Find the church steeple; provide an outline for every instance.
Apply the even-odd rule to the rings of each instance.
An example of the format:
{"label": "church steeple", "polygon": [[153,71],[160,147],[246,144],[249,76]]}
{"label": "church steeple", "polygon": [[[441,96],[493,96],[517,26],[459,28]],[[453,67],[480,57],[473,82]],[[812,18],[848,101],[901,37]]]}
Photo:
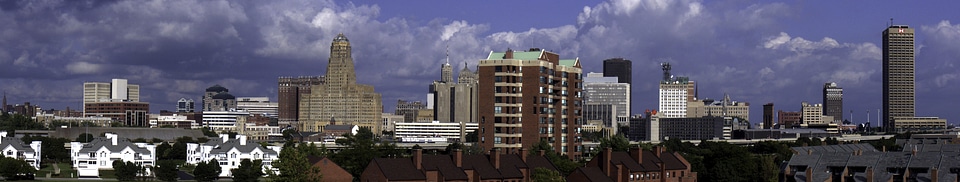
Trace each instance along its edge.
{"label": "church steeple", "polygon": [[449,47],[447,48],[446,57],[446,63],[441,66],[441,82],[448,83],[454,82],[453,81],[453,69],[449,62]]}

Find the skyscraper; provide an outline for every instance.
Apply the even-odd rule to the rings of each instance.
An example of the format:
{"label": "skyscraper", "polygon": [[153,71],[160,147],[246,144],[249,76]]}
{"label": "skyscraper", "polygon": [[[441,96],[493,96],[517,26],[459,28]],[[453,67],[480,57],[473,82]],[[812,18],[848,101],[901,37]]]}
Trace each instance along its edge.
{"label": "skyscraper", "polygon": [[346,36],[340,34],[331,42],[330,51],[324,84],[313,85],[310,94],[301,94],[299,110],[300,131],[319,132],[331,121],[335,120],[338,124],[357,125],[361,127],[369,127],[375,133],[380,133],[381,129],[382,100],[380,94],[374,91],[374,87],[369,85],[357,84],[352,55],[352,48]]}
{"label": "skyscraper", "polygon": [[323,76],[301,76],[297,77],[278,77],[278,122],[281,126],[285,126],[289,125],[294,126],[298,126],[299,119],[298,115],[301,95],[311,94],[311,88],[315,85],[320,85],[324,83],[325,77]]}
{"label": "skyscraper", "polygon": [[[629,88],[628,94],[628,98],[632,98],[633,85],[632,82],[632,62],[629,60],[621,58],[612,58],[603,61],[603,77],[618,77],[617,83],[624,83],[628,84]],[[623,116],[629,117],[630,109],[632,107],[632,103],[629,99],[627,102],[627,113]]]}
{"label": "skyscraper", "polygon": [[230,94],[228,89],[219,85],[215,85],[206,89],[202,100],[203,104],[202,111],[235,111],[237,107],[236,97]]}
{"label": "skyscraper", "polygon": [[[628,125],[630,109],[630,84],[618,82],[619,77],[605,76],[605,74],[595,73],[588,73],[584,78],[583,92],[584,102],[587,107],[583,107],[585,120],[603,120],[603,124],[611,129],[611,134],[616,134],[619,125]],[[598,114],[597,109],[612,108],[613,112],[612,117],[587,117],[590,116],[610,116],[611,114],[602,112]],[[594,105],[605,105],[600,107]]]}
{"label": "skyscraper", "polygon": [[474,123],[478,122],[478,97],[477,76],[475,72],[469,69],[467,63],[464,63],[463,67],[459,72],[456,82],[451,81],[452,72],[448,72],[449,64],[444,64],[440,81],[436,81],[429,87],[428,102],[428,107],[433,106],[435,120],[442,122],[467,123]]}
{"label": "skyscraper", "polygon": [[83,104],[85,105],[90,103],[109,102],[140,102],[139,85],[133,84],[128,84],[127,79],[112,79],[111,82],[84,82],[83,87]]}
{"label": "skyscraper", "polygon": [[499,148],[509,153],[519,153],[521,148],[529,148],[541,141],[547,141],[556,151],[573,158],[579,158],[583,150],[581,135],[577,132],[584,121],[580,118],[582,103],[581,93],[582,83],[582,70],[579,59],[562,59],[555,53],[532,47],[528,52],[509,50],[505,52],[491,52],[487,58],[480,61],[478,70],[479,88],[479,112],[480,120],[479,145],[485,149]]}
{"label": "skyscraper", "polygon": [[762,128],[765,129],[772,129],[774,126],[774,104],[772,103],[766,103],[768,104],[763,105],[763,124]]}
{"label": "skyscraper", "polygon": [[691,81],[686,77],[675,77],[669,72],[673,69],[670,63],[661,63],[661,67],[663,71],[663,78],[660,82],[659,87],[659,111],[661,118],[678,118],[687,117],[687,103],[695,100],[695,82]]}
{"label": "skyscraper", "polygon": [[894,117],[915,117],[915,62],[914,29],[904,25],[892,25],[883,31],[882,61],[883,67],[883,113],[883,126],[886,131],[890,132],[894,132],[896,128]]}
{"label": "skyscraper", "polygon": [[[834,120],[832,122],[840,124],[843,122],[843,88],[839,87],[837,83],[831,82],[829,83],[825,83],[823,89],[823,114],[827,116],[832,116]],[[826,122],[831,122],[830,120]]]}

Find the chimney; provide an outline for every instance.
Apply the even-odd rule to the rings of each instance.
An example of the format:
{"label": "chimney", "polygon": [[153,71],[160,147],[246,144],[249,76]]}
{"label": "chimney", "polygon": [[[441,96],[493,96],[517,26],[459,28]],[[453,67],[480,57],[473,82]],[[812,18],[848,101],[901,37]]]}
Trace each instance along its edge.
{"label": "chimney", "polygon": [[520,150],[520,154],[521,160],[525,163],[527,162],[528,154],[529,156],[528,152],[529,153],[526,148],[521,148]]}
{"label": "chimney", "polygon": [[117,135],[112,133],[105,133],[105,137],[106,137],[111,140],[112,144],[113,145],[117,145],[118,141],[117,140]]}
{"label": "chimney", "polygon": [[813,152],[812,149],[807,149],[807,153],[808,155],[812,155]]}
{"label": "chimney", "polygon": [[[625,173],[626,173],[623,164],[618,164],[614,166],[616,171],[612,177],[614,180],[615,181],[627,181],[623,178],[625,177]],[[630,175],[628,174],[626,174],[626,175]]]}
{"label": "chimney", "polygon": [[541,156],[545,156],[545,151],[543,150],[538,150],[538,155]]}
{"label": "chimney", "polygon": [[865,172],[866,177],[866,181],[869,182],[873,182],[874,180],[873,181],[874,176],[874,172],[873,168],[869,167],[868,167]]}
{"label": "chimney", "polygon": [[229,135],[227,134],[221,134],[219,135],[223,143],[226,143],[229,139]]}
{"label": "chimney", "polygon": [[490,154],[489,159],[492,165],[498,170],[500,169],[500,150],[499,148],[495,148],[491,150]]}
{"label": "chimney", "polygon": [[812,177],[813,173],[812,168],[813,168],[812,166],[808,166],[806,169],[805,174],[806,181],[814,181],[811,179],[813,179]]}
{"label": "chimney", "polygon": [[240,145],[247,145],[247,136],[243,135],[239,135],[238,133],[238,137],[240,141]]}
{"label": "chimney", "polygon": [[507,51],[506,51],[504,56],[503,59],[513,59],[513,52],[512,50],[508,48]]}
{"label": "chimney", "polygon": [[933,168],[931,168],[930,172],[930,176],[931,182],[938,182],[938,174],[939,172],[937,168],[935,167]]}
{"label": "chimney", "polygon": [[661,157],[661,154],[664,150],[662,146],[657,146],[656,145],[655,150],[654,152],[656,157],[659,158]]}
{"label": "chimney", "polygon": [[422,149],[413,149],[413,160],[412,158],[415,167],[419,170],[422,169]]}
{"label": "chimney", "polygon": [[911,153],[913,154],[911,155],[915,155],[913,156],[917,155],[918,150],[916,145],[914,145],[914,149],[912,149]]}
{"label": "chimney", "polygon": [[886,146],[882,146],[882,152],[886,152],[887,151]]}
{"label": "chimney", "polygon": [[630,151],[630,155],[638,164],[642,164],[643,163],[642,156],[643,149],[638,147],[636,148],[631,148]]}
{"label": "chimney", "polygon": [[607,175],[612,177],[614,175],[611,173],[615,173],[615,172],[612,168],[611,170],[612,165],[611,162],[612,152],[612,148],[608,147],[604,148],[602,159],[603,164],[602,169],[603,171],[607,172]]}
{"label": "chimney", "polygon": [[453,162],[455,163],[456,167],[462,167],[462,151],[459,149],[454,149],[453,154],[454,154],[453,158],[454,156]]}

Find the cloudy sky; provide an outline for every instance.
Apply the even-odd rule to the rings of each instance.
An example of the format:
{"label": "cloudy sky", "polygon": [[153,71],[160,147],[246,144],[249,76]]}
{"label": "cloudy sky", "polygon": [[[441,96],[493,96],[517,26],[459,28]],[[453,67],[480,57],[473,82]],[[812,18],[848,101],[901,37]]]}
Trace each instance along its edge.
{"label": "cloudy sky", "polygon": [[659,62],[671,61],[675,75],[687,76],[699,83],[701,98],[720,98],[726,92],[735,100],[750,102],[752,122],[760,121],[763,103],[775,103],[777,110],[800,111],[800,102],[821,103],[821,86],[826,82],[836,82],[845,89],[845,119],[853,112],[855,123],[865,122],[868,110],[875,124],[877,109],[881,109],[881,33],[893,17],[894,24],[905,24],[917,29],[917,115],[944,117],[953,124],[960,120],[957,113],[960,84],[960,71],[955,64],[960,58],[960,13],[955,13],[960,1],[914,4],[909,1],[829,1],[699,1],[695,0],[591,1],[329,1],[319,0],[285,1],[16,1],[0,0],[0,90],[6,92],[10,103],[32,102],[48,109],[80,108],[83,82],[123,78],[141,86],[142,100],[150,102],[152,111],[174,110],[176,100],[182,97],[199,99],[204,89],[215,84],[226,86],[235,96],[267,96],[276,99],[278,76],[324,75],[330,43],[337,33],[343,33],[351,39],[359,82],[374,85],[383,96],[385,111],[392,111],[397,99],[424,100],[428,84],[439,77],[439,65],[444,62],[447,46],[452,64],[474,66],[491,51],[537,47],[557,52],[564,58],[579,57],[586,72],[602,72],[601,60],[620,56],[632,60],[634,73],[633,113],[656,108]]}

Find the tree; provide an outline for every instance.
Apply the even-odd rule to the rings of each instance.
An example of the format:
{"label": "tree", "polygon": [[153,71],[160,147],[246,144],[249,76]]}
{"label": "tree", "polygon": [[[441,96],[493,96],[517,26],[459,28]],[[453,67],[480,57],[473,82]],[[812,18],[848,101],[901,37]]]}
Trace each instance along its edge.
{"label": "tree", "polygon": [[472,143],[478,142],[478,135],[476,131],[474,131],[466,134],[465,138],[465,142]]}
{"label": "tree", "polygon": [[87,143],[93,140],[94,135],[87,133],[81,133],[74,141],[76,142]]}
{"label": "tree", "polygon": [[166,159],[179,160],[186,160],[186,151],[187,153],[186,147],[187,147],[186,143],[182,142],[176,142],[170,149],[166,150],[164,154]]}
{"label": "tree", "polygon": [[2,157],[0,160],[0,175],[8,180],[30,179],[35,172],[37,172],[35,168],[25,161],[21,159],[17,159],[9,157]]}
{"label": "tree", "polygon": [[121,160],[115,160],[112,164],[118,181],[134,181],[137,175],[140,170],[141,166],[136,164],[132,162],[124,162]]}
{"label": "tree", "polygon": [[153,167],[154,172],[156,176],[156,178],[162,181],[177,181],[178,175],[177,176],[178,171],[178,167],[182,162],[175,160],[161,160],[157,162],[157,165]]}
{"label": "tree", "polygon": [[546,158],[557,167],[557,169],[561,172],[563,176],[568,176],[573,170],[584,165],[576,161],[570,160],[567,156],[563,156],[556,152],[555,152],[553,147],[545,140],[542,140],[533,146],[532,146],[529,152],[530,155],[539,155],[539,151],[544,151]]}
{"label": "tree", "polygon": [[383,156],[378,149],[379,147],[375,141],[371,129],[363,127],[359,129],[356,135],[350,133],[344,134],[342,139],[337,139],[336,144],[343,146],[343,150],[333,155],[332,160],[354,176],[359,176],[372,159]]}
{"label": "tree", "polygon": [[158,159],[165,160],[163,159],[168,159],[166,156],[166,152],[173,147],[168,143],[164,142],[163,143],[157,146],[155,151],[158,156]]}
{"label": "tree", "polygon": [[[0,118],[0,130],[6,131],[17,130],[42,130],[46,129],[42,124],[35,121],[29,117],[19,114],[15,114],[13,115],[7,115],[7,117]],[[13,134],[12,132],[7,134]]]}
{"label": "tree", "polygon": [[52,138],[40,136],[25,136],[20,139],[25,143],[30,143],[33,141],[41,141],[41,150],[42,158],[48,160],[52,160],[57,162],[66,161],[70,159],[70,152],[63,145],[71,141],[69,139],[61,138]]}
{"label": "tree", "polygon": [[264,174],[262,168],[262,160],[256,160],[252,161],[248,159],[243,159],[237,169],[232,169],[231,172],[233,175],[233,180],[240,182],[256,182]]}
{"label": "tree", "polygon": [[201,130],[204,136],[211,137],[218,137],[218,134],[210,129],[209,127],[203,127]]}
{"label": "tree", "polygon": [[152,138],[151,141],[151,143],[159,143],[164,142],[164,140],[159,138]]}
{"label": "tree", "polygon": [[313,181],[320,181],[319,169],[311,164],[309,162],[306,156],[292,144],[292,141],[286,141],[288,142],[281,151],[278,158],[274,163],[274,167],[278,168],[280,174],[272,174],[272,178],[277,181],[288,181],[292,182]]}
{"label": "tree", "polygon": [[613,149],[613,151],[617,151],[628,152],[630,147],[630,145],[629,141],[625,136],[621,135],[616,135],[612,137],[605,137],[600,139],[600,143],[599,147],[602,149],[609,147]]}
{"label": "tree", "polygon": [[530,177],[531,177],[532,181],[537,182],[564,182],[566,181],[564,176],[562,176],[560,172],[540,167],[536,168],[535,168],[533,172]]}
{"label": "tree", "polygon": [[219,163],[216,159],[212,159],[207,162],[199,162],[193,172],[196,181],[213,181],[217,179],[222,171],[219,165]]}

